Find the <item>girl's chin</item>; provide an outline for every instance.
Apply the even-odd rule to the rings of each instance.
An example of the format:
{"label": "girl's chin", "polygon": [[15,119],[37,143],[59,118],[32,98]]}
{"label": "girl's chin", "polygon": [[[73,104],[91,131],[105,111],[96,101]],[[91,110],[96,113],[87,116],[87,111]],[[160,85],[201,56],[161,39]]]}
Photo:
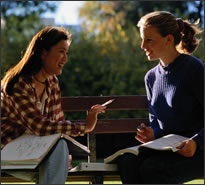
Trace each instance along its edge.
{"label": "girl's chin", "polygon": [[149,61],[150,61],[154,60],[152,58],[148,56],[149,57],[147,57]]}
{"label": "girl's chin", "polygon": [[159,59],[154,57],[153,57],[149,56],[147,57],[149,61],[154,61]]}
{"label": "girl's chin", "polygon": [[55,75],[61,75],[62,74],[62,70],[61,70],[57,72],[56,71]]}

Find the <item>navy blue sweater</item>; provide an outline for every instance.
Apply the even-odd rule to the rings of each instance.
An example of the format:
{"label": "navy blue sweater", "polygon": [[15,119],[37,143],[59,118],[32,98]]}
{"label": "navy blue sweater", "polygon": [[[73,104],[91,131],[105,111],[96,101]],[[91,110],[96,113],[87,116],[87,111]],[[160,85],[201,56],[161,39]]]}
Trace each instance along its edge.
{"label": "navy blue sweater", "polygon": [[192,137],[196,141],[197,145],[200,149],[204,149],[204,64],[198,59],[190,55],[181,54],[170,64],[163,68],[160,63],[156,66],[147,72],[145,76],[145,83],[149,107],[149,113],[150,125],[154,130],[155,139],[168,134],[177,134],[182,135],[188,137]]}

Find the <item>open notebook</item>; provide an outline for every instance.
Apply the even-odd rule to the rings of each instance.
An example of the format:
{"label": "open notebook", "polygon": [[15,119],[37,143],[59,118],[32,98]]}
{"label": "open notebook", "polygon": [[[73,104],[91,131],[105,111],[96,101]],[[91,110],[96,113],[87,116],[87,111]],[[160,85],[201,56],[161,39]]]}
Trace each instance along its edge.
{"label": "open notebook", "polygon": [[174,134],[170,134],[168,135],[167,135],[149,142],[141,144],[141,145],[131,147],[123,149],[120,150],[116,152],[110,156],[104,159],[105,164],[106,163],[109,163],[113,161],[115,159],[120,155],[124,154],[125,153],[131,153],[137,155],[139,154],[139,148],[145,147],[148,148],[156,150],[171,150],[174,152],[176,152],[178,149],[175,147],[177,146],[183,141],[189,139],[186,137]]}
{"label": "open notebook", "polygon": [[65,138],[68,144],[68,146],[70,154],[78,156],[82,156],[89,155],[90,151],[87,146],[85,146],[78,142],[76,140],[69,136],[62,134],[54,134],[52,135],[45,136],[27,135],[23,135],[12,141],[5,146],[1,152],[1,169],[33,169],[37,167],[38,165],[44,158],[60,138]]}

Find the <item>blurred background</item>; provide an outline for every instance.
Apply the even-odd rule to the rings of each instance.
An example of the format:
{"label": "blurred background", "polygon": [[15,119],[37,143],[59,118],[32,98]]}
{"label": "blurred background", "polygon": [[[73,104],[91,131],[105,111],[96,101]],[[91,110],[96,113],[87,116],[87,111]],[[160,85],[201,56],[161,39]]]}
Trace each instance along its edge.
{"label": "blurred background", "polygon": [[[63,73],[59,77],[62,96],[98,96],[121,95],[145,95],[144,78],[147,71],[152,67],[157,65],[158,61],[149,62],[140,47],[140,42],[139,32],[136,25],[142,15],[152,11],[163,10],[169,11],[178,17],[194,22],[200,18],[200,26],[204,31],[204,1],[106,1],[1,1],[1,79],[7,70],[18,62],[22,56],[31,38],[42,28],[49,25],[62,26],[72,33],[72,43],[69,49],[68,57],[68,61],[64,68]],[[101,156],[100,146],[104,144],[108,144],[108,151],[103,151],[103,157],[108,155],[114,152],[112,146],[120,143],[120,147],[125,147],[135,142],[134,137],[129,134],[117,134],[109,137],[108,136],[98,135],[97,146],[97,155]],[[116,112],[108,112],[99,116],[100,118],[113,117],[130,117],[143,116],[149,114],[146,112],[141,112],[129,111],[124,113]],[[199,58],[204,62],[204,32],[199,36],[202,40],[198,49],[193,55]],[[66,115],[66,119],[85,119],[85,113],[71,113]],[[86,138],[81,136],[78,140],[86,144]]]}

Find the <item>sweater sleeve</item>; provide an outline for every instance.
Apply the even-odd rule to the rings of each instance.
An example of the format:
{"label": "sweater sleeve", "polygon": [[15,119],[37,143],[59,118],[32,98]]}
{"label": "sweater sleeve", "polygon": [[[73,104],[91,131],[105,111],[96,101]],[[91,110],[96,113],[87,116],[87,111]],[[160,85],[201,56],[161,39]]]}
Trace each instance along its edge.
{"label": "sweater sleeve", "polygon": [[195,134],[192,138],[197,144],[197,148],[198,146],[200,150],[204,150],[204,128],[202,128],[199,133]]}
{"label": "sweater sleeve", "polygon": [[[199,62],[195,69],[194,74],[192,78],[192,87],[190,88],[194,97],[195,97],[196,101],[198,101],[200,106],[201,106],[201,111],[202,109],[204,113],[204,64],[201,62]],[[204,125],[201,125],[201,128],[199,132],[197,133],[192,137],[195,142],[196,142],[198,147],[203,150],[204,150]]]}
{"label": "sweater sleeve", "polygon": [[148,102],[149,114],[149,118],[150,126],[154,131],[154,135],[155,139],[161,137],[162,135],[162,133],[158,122],[153,109],[152,108],[151,103],[152,91],[151,80],[149,80],[149,77],[150,73],[148,72],[145,76],[145,85],[147,97]]}

